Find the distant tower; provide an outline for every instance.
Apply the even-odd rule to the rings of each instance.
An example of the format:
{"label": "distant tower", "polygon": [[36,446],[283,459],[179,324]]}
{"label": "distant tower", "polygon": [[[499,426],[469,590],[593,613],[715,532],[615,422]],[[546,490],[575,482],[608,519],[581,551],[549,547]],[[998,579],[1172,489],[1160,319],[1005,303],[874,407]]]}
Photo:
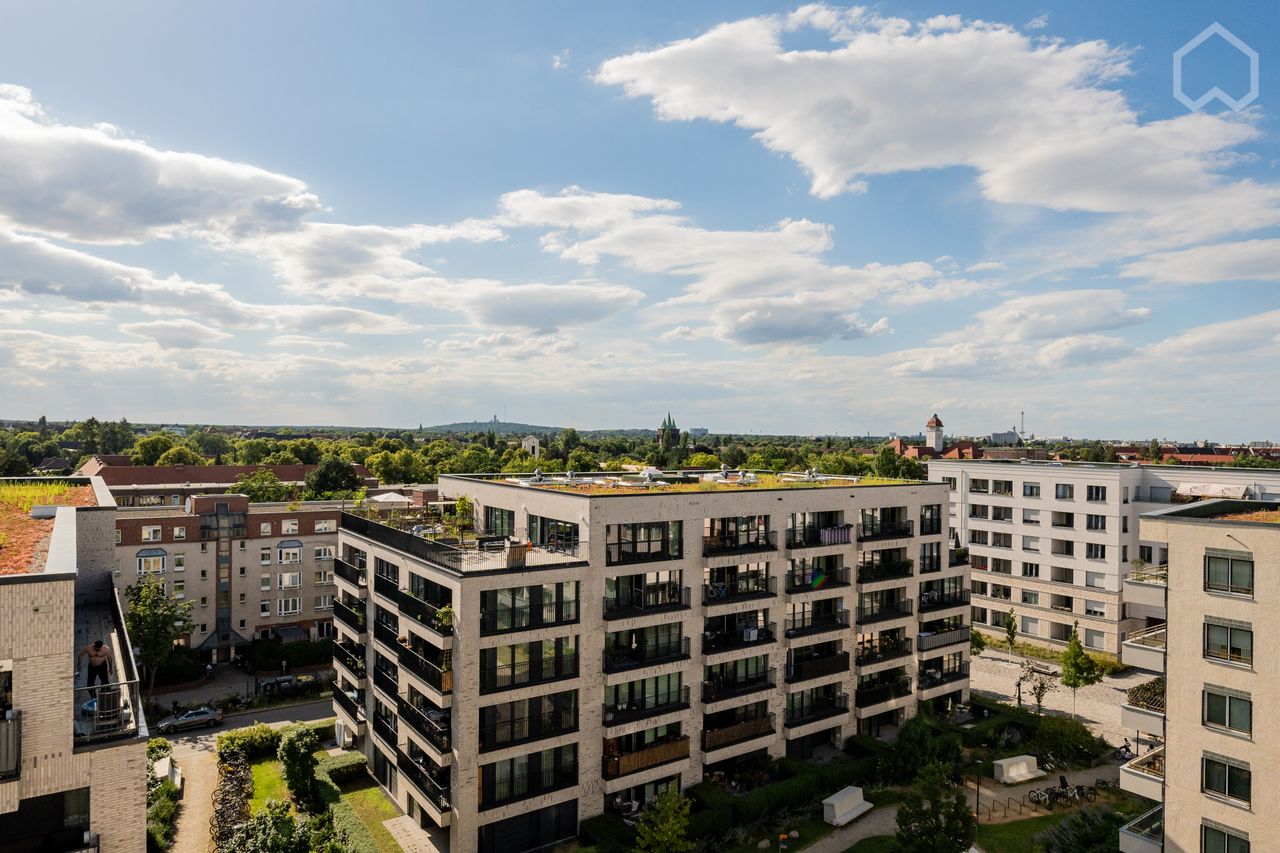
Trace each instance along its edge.
{"label": "distant tower", "polygon": [[536,436],[528,435],[522,441],[522,449],[532,455],[535,459],[540,457],[540,441]]}
{"label": "distant tower", "polygon": [[926,424],[926,446],[932,449],[935,454],[942,455],[944,448],[944,441],[943,424],[936,412]]}
{"label": "distant tower", "polygon": [[664,449],[671,449],[676,448],[679,444],[680,432],[669,411],[668,414],[658,431],[657,438],[658,444]]}

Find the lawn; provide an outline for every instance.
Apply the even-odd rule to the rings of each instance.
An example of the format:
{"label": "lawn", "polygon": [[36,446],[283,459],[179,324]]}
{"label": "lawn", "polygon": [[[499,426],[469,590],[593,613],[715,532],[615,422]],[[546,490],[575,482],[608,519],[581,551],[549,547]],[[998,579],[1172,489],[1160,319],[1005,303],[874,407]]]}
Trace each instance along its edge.
{"label": "lawn", "polygon": [[255,814],[261,811],[268,799],[276,799],[287,803],[291,801],[288,789],[283,779],[281,765],[277,759],[268,758],[254,762],[251,766],[254,785],[252,798],[250,802],[251,813]]}
{"label": "lawn", "polygon": [[893,848],[894,840],[893,836],[884,835],[871,837],[858,842],[856,844],[844,851],[844,853],[889,853]]}
{"label": "lawn", "polygon": [[400,813],[396,807],[373,781],[363,781],[343,786],[341,790],[342,799],[349,803],[381,852],[386,853],[401,853],[402,849],[382,823],[387,820],[398,817]]}
{"label": "lawn", "polygon": [[989,853],[1036,853],[1040,848],[1032,841],[1035,836],[1065,819],[1069,811],[1000,824],[979,824],[976,839],[976,845]]}

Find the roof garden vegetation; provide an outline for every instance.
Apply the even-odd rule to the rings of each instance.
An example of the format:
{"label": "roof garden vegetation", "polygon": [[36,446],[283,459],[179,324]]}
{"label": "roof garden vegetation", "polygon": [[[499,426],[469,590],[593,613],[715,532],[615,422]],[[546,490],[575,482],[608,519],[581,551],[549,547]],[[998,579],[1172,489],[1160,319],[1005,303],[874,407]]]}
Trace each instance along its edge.
{"label": "roof garden vegetation", "polygon": [[33,519],[30,514],[33,507],[50,505],[91,506],[95,503],[92,488],[86,485],[77,485],[64,480],[0,481],[0,574],[22,573],[38,569],[53,529],[54,519]]}
{"label": "roof garden vegetation", "polygon": [[589,495],[635,495],[655,493],[682,493],[757,490],[839,488],[905,484],[921,482],[917,480],[870,476],[829,476],[811,472],[798,473],[744,472],[697,473],[693,472],[654,472],[648,475],[580,474],[571,476],[536,474],[531,476],[495,477],[486,478],[518,486]]}

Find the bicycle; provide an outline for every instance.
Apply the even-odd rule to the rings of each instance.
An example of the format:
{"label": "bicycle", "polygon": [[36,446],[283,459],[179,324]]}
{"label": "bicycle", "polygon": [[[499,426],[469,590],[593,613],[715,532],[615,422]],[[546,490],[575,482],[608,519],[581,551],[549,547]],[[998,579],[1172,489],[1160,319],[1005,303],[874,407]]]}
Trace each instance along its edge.
{"label": "bicycle", "polygon": [[1094,787],[1097,792],[1105,792],[1111,790],[1115,787],[1114,783],[1102,777],[1098,777],[1095,781]]}

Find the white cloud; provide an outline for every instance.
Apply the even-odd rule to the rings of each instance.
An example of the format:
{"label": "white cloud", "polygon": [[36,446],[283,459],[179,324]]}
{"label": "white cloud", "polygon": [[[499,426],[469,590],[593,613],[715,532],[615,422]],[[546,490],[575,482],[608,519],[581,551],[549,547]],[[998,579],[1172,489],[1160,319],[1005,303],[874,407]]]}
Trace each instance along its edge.
{"label": "white cloud", "polygon": [[556,70],[563,70],[569,67],[571,52],[568,47],[558,53],[553,55],[551,59],[552,68]]}
{"label": "white cloud", "polygon": [[295,333],[328,332],[368,335],[400,334],[422,329],[419,325],[400,318],[366,310],[350,307],[322,305],[278,305],[269,307],[279,328]]}
{"label": "white cloud", "polygon": [[969,265],[965,271],[970,273],[979,272],[998,271],[1006,269],[1006,264],[999,261],[982,261]]}
{"label": "white cloud", "polygon": [[1151,310],[1144,306],[1130,307],[1125,292],[1116,290],[1083,289],[1055,291],[1011,298],[998,305],[977,313],[973,324],[962,330],[941,336],[942,341],[1028,341],[1076,336],[1143,323],[1151,317]]}
{"label": "white cloud", "polygon": [[1035,31],[1042,30],[1047,27],[1049,19],[1049,13],[1046,12],[1036,16],[1027,22],[1025,26],[1026,30]]}
{"label": "white cloud", "polygon": [[1178,284],[1194,284],[1249,280],[1256,281],[1280,281],[1280,237],[1237,242],[1202,245],[1183,250],[1155,253],[1122,267],[1121,276],[1148,279],[1161,283]]}
{"label": "white cloud", "polygon": [[203,346],[233,337],[227,333],[189,319],[173,319],[121,324],[120,329],[127,334],[137,337],[152,340],[161,346],[167,348],[189,349]]}

